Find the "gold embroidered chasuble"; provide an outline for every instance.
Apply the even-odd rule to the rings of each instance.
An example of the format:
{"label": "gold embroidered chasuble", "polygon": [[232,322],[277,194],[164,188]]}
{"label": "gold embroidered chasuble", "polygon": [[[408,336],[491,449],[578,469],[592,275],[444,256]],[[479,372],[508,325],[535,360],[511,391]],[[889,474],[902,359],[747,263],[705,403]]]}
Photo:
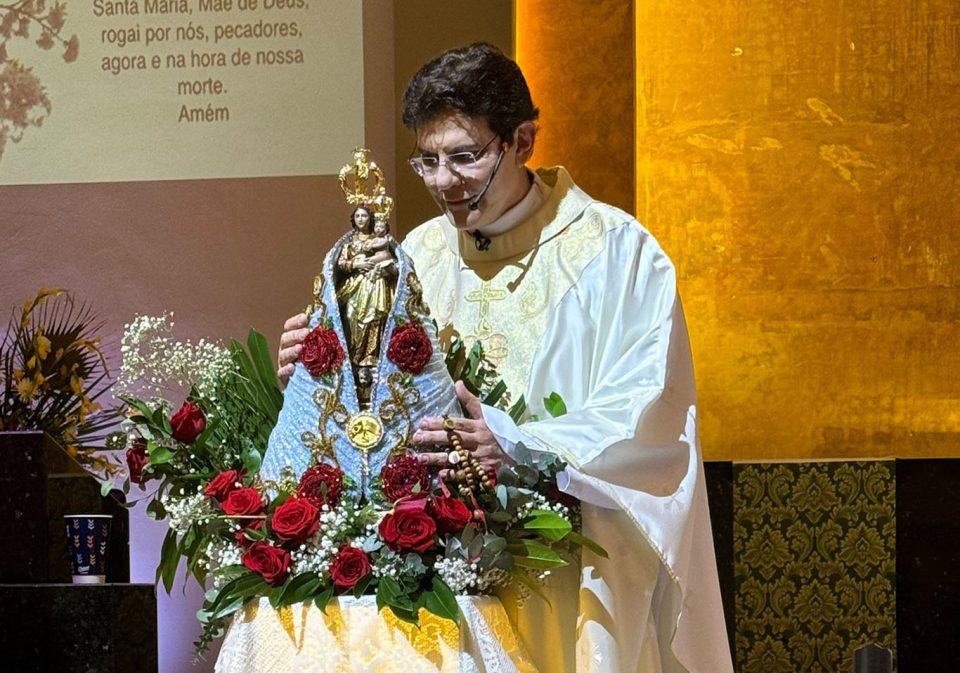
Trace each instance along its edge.
{"label": "gold embroidered chasuble", "polygon": [[[723,620],[696,428],[695,390],[688,343],[673,266],[652,236],[627,213],[594,201],[576,187],[563,167],[537,171],[543,202],[529,218],[490,240],[489,249],[480,251],[472,234],[456,231],[442,215],[413,230],[402,245],[414,262],[441,337],[452,330],[468,344],[479,339],[514,397],[523,393],[536,420],[516,427],[531,448],[552,451],[567,460],[576,475],[568,491],[582,498],[584,532],[608,549],[609,560],[584,552],[582,569],[564,568],[547,582],[552,608],[535,597],[522,602],[504,594],[504,605],[532,658],[542,672],[732,672]],[[563,397],[569,413],[557,419],[550,418],[541,401],[554,391]]]}

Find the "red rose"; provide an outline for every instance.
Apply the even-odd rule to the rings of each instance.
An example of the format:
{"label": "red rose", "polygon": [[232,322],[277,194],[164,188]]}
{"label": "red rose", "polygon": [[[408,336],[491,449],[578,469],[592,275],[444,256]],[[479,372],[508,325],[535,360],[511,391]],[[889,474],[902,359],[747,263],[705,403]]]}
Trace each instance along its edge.
{"label": "red rose", "polygon": [[425,499],[404,502],[392,513],[386,515],[379,525],[379,534],[389,548],[400,553],[413,551],[422,554],[433,545],[437,529],[435,521],[425,512]]}
{"label": "red rose", "polygon": [[257,489],[250,487],[245,487],[231,491],[221,505],[226,514],[232,516],[255,516],[263,513],[264,509],[263,497]]}
{"label": "red rose", "polygon": [[204,490],[204,495],[209,498],[215,498],[218,502],[223,503],[231,492],[242,486],[242,480],[246,472],[245,470],[228,470],[220,473],[210,481]]}
{"label": "red rose", "polygon": [[305,337],[299,357],[301,361],[312,376],[322,376],[330,373],[341,365],[344,358],[344,351],[336,334],[332,329],[318,326]]}
{"label": "red rose", "polygon": [[242,556],[243,565],[252,571],[260,574],[267,583],[272,586],[277,586],[283,583],[289,574],[290,556],[289,552],[262,541],[257,541],[252,544]]}
{"label": "red rose", "polygon": [[261,530],[263,526],[263,519],[257,519],[242,527],[234,533],[234,539],[236,544],[242,548],[245,549],[249,548],[254,542],[245,534],[247,530]]}
{"label": "red rose", "polygon": [[324,463],[320,463],[304,471],[301,476],[297,491],[299,496],[308,500],[319,509],[325,504],[332,509],[339,504],[343,488],[343,482],[344,474],[340,468]]}
{"label": "red rose", "polygon": [[386,498],[391,501],[396,501],[404,497],[413,495],[414,486],[419,484],[419,493],[426,495],[431,481],[427,467],[416,458],[412,456],[405,455],[393,459],[383,467],[380,474],[381,482],[381,488]]}
{"label": "red rose", "polygon": [[460,532],[472,521],[473,517],[471,510],[460,500],[452,497],[440,497],[430,500],[430,510],[437,523],[439,534],[455,534]]}
{"label": "red rose", "polygon": [[414,374],[419,374],[430,360],[433,352],[430,340],[422,326],[419,322],[408,322],[395,328],[391,337],[386,356],[402,371]]}
{"label": "red rose", "polygon": [[130,481],[134,483],[142,483],[143,477],[143,470],[149,463],[149,456],[147,450],[147,440],[141,438],[135,439],[132,446],[126,452],[126,459]]}
{"label": "red rose", "polygon": [[179,441],[185,444],[189,444],[196,440],[206,426],[206,420],[203,412],[199,406],[192,402],[185,402],[181,408],[174,414],[170,421],[172,428],[174,438]]}
{"label": "red rose", "polygon": [[316,533],[319,523],[319,509],[307,499],[295,498],[288,498],[285,502],[276,508],[271,519],[271,527],[277,538],[285,542],[300,543]]}
{"label": "red rose", "polygon": [[331,577],[337,589],[352,589],[356,584],[370,573],[371,565],[368,554],[362,550],[351,546],[343,546],[332,560],[330,566]]}

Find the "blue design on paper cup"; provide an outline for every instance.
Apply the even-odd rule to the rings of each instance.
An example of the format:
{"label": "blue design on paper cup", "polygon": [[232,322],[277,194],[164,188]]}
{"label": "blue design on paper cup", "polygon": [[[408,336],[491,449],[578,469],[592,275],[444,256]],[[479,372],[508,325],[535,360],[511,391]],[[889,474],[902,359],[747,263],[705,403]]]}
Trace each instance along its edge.
{"label": "blue design on paper cup", "polygon": [[106,560],[108,549],[109,529],[112,515],[92,514],[79,514],[77,515],[65,515],[66,533],[74,583],[103,583],[105,579]]}

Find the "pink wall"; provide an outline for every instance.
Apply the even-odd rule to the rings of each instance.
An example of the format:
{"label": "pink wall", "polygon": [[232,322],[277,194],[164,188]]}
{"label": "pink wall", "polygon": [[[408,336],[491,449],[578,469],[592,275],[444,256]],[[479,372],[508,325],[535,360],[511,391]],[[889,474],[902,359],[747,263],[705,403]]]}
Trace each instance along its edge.
{"label": "pink wall", "polygon": [[[274,351],[283,320],[307,304],[313,279],[330,244],[348,228],[349,212],[334,176],[309,177],[0,187],[0,315],[4,317],[43,286],[70,288],[76,299],[89,302],[106,324],[103,331],[108,355],[118,365],[118,344],[124,324],[137,313],[175,312],[178,337],[190,339],[244,337],[251,326],[266,334]],[[364,74],[366,143],[387,175],[388,185],[394,185],[394,133],[393,4],[387,0],[364,2]],[[170,597],[159,591],[160,672],[212,671],[216,652],[197,668],[192,666],[192,642],[200,632],[195,616],[203,594],[191,584],[184,594],[179,584]],[[131,511],[131,580],[152,583],[166,524],[146,520],[141,507]]]}

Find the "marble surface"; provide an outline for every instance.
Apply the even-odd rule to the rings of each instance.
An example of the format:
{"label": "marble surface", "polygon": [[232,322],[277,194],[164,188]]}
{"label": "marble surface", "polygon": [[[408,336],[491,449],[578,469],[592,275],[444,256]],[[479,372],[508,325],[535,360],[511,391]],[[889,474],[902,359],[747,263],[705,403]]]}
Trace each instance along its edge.
{"label": "marble surface", "polygon": [[158,669],[156,599],[153,585],[137,584],[75,585],[69,584],[0,584],[0,649],[2,670],[23,673],[149,673]]}
{"label": "marble surface", "polygon": [[41,432],[0,432],[0,549],[4,550],[0,557],[0,582],[15,582],[44,581],[48,574],[47,469],[47,439]]}
{"label": "marble surface", "polygon": [[113,515],[108,556],[107,576],[109,581],[122,582],[129,580],[129,512],[122,506],[123,494],[117,490],[107,497],[100,496],[100,483],[65,454],[62,449],[39,432],[0,432],[0,550],[0,582],[70,582],[71,573],[66,548],[63,516],[67,514],[92,513]]}

